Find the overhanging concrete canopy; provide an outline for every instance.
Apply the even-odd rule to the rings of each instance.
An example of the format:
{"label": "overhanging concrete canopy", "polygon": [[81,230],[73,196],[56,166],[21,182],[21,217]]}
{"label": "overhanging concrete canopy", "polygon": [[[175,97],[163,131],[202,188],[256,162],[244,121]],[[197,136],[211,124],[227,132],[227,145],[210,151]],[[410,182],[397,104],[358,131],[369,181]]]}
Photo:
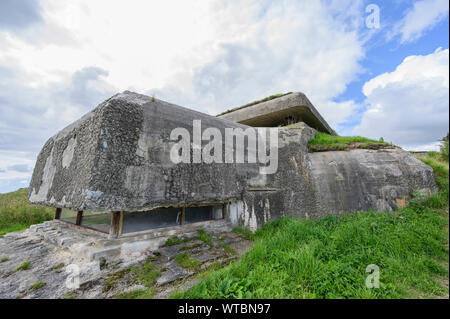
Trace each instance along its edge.
{"label": "overhanging concrete canopy", "polygon": [[311,127],[323,132],[333,135],[337,135],[335,131],[331,128],[308,99],[305,94],[299,92],[295,92],[264,102],[236,109],[217,117],[224,119],[243,124],[255,127],[276,127],[282,125],[288,117],[293,119],[296,122],[303,122]]}

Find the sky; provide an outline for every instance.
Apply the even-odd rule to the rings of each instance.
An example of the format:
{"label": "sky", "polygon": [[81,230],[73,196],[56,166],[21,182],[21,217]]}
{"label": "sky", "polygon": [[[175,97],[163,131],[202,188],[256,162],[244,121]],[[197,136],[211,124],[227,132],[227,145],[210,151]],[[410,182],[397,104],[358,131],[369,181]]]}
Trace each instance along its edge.
{"label": "sky", "polygon": [[341,135],[360,135],[391,142],[409,150],[436,150],[449,129],[449,7],[447,0],[401,0],[379,1],[347,0],[302,1],[234,0],[229,1],[209,0],[188,1],[178,0],[151,1],[71,0],[0,0],[0,194],[28,186],[36,158],[46,140],[115,93],[130,90],[213,115],[233,107],[274,94],[295,91],[304,92],[329,124]]}

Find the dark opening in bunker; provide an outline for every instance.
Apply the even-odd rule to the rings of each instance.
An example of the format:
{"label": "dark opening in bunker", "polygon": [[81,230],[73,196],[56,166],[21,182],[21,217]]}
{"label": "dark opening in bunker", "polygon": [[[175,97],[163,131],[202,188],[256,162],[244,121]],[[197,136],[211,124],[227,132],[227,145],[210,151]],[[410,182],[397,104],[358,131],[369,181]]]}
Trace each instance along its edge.
{"label": "dark opening in bunker", "polygon": [[77,213],[78,212],[69,209],[65,209],[65,208],[61,210],[61,214],[60,219],[67,222],[75,224],[76,223]]}
{"label": "dark opening in bunker", "polygon": [[111,213],[109,212],[83,212],[83,216],[82,218],[81,225],[106,233],[109,233],[110,229],[111,219]]}
{"label": "dark opening in bunker", "polygon": [[104,233],[109,233],[110,229],[111,221],[111,212],[103,212],[81,211],[75,211],[68,209],[62,209],[57,219],[73,224],[86,227],[92,229],[100,231]]}
{"label": "dark opening in bunker", "polygon": [[140,212],[125,212],[123,216],[122,234],[138,232],[152,229],[168,227],[194,223],[218,219],[222,218],[223,205],[216,205],[212,206],[204,206],[180,208],[161,208],[153,210]]}
{"label": "dark opening in bunker", "polygon": [[201,206],[160,208],[152,210],[139,212],[103,212],[81,211],[75,211],[68,209],[57,208],[55,212],[55,218],[62,221],[106,233],[116,238],[122,234],[129,234],[161,228],[186,225],[225,218],[226,204],[217,204],[215,205]]}
{"label": "dark opening in bunker", "polygon": [[176,208],[163,208],[150,211],[124,213],[122,230],[122,234],[143,231],[156,228],[175,226],[180,224],[181,210]]}

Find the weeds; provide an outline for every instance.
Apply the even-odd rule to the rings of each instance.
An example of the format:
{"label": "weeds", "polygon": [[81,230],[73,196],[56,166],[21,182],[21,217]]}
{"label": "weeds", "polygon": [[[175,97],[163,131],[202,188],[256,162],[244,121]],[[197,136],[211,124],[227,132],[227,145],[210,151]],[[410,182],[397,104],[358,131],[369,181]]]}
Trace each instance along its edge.
{"label": "weeds", "polygon": [[199,229],[198,232],[198,239],[202,241],[208,245],[211,246],[212,244],[212,238],[210,234],[206,233],[207,232],[203,229]]}
{"label": "weeds", "polygon": [[31,264],[30,260],[23,263],[23,264],[16,268],[16,271],[25,270],[29,269]]}
{"label": "weeds", "polygon": [[54,209],[32,205],[28,201],[27,196],[28,192],[28,188],[22,188],[17,191],[0,195],[0,236],[10,232],[20,231],[27,228],[31,225],[40,223],[52,219],[54,214]]}
{"label": "weeds", "polygon": [[44,287],[46,284],[46,282],[43,282],[41,281],[33,285],[32,286],[30,290],[34,290]]}
{"label": "weeds", "polygon": [[191,257],[190,257],[188,253],[181,253],[177,255],[174,258],[181,267],[187,269],[193,270],[197,269],[200,264],[200,261],[197,260]]}
{"label": "weeds", "polygon": [[350,137],[346,136],[334,136],[321,132],[317,132],[315,137],[308,142],[308,148],[310,152],[331,151],[344,151],[349,150],[353,148],[366,149],[377,149],[389,147],[392,147],[393,145],[380,140],[379,141],[359,136],[354,136]]}

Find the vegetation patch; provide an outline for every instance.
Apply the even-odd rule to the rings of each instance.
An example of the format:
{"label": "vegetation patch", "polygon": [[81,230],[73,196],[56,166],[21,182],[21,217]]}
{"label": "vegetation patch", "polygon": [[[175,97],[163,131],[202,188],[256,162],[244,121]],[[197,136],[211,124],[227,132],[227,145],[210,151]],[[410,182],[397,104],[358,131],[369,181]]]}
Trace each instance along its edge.
{"label": "vegetation patch", "polygon": [[155,286],[156,280],[160,275],[162,270],[158,270],[158,268],[152,263],[155,259],[155,257],[151,256],[142,264],[131,267],[128,269],[133,278],[133,284],[139,284],[143,285],[147,288],[142,289],[138,289],[116,295],[114,298],[119,299],[151,299],[153,296],[156,290]]}
{"label": "vegetation patch", "polygon": [[111,290],[115,285],[117,280],[121,279],[122,278],[126,275],[127,271],[126,269],[122,270],[121,270],[112,274],[107,275],[104,281],[103,292],[105,293]]}
{"label": "vegetation patch", "polygon": [[54,270],[60,270],[66,265],[63,263],[61,263],[59,264],[52,269]]}
{"label": "vegetation patch", "polygon": [[198,244],[195,244],[181,248],[180,251],[184,251],[194,249],[202,246],[204,244],[200,243],[196,243]]}
{"label": "vegetation patch", "polygon": [[247,240],[252,240],[254,239],[254,235],[250,230],[246,228],[237,227],[232,229],[233,232],[240,234]]}
{"label": "vegetation patch", "polygon": [[191,257],[190,256],[188,253],[181,253],[177,255],[174,258],[181,267],[187,269],[191,270],[195,270],[199,267],[201,263],[197,260]]}
{"label": "vegetation patch", "polygon": [[157,277],[160,275],[160,271],[157,268],[152,262],[148,260],[143,265],[135,266],[130,268],[130,272],[133,276],[136,282],[141,284],[149,288],[153,286],[156,282]]}
{"label": "vegetation patch", "polygon": [[[299,220],[287,217],[271,222],[255,233],[253,249],[245,254],[240,260],[216,271],[209,272],[202,281],[187,291],[175,293],[172,297],[177,298],[417,298],[443,296],[448,295],[448,288],[443,283],[448,281],[448,160],[437,154],[432,153],[420,159],[434,169],[439,190],[435,195],[418,197],[407,206],[395,212],[361,212],[340,217],[330,216],[317,220]],[[367,266],[376,264],[380,271],[380,288],[366,288]],[[234,229],[239,233],[243,229]]]}
{"label": "vegetation patch", "polygon": [[117,299],[152,299],[154,295],[156,289],[153,286],[152,288],[144,289],[138,289],[123,293],[116,296],[114,297]]}
{"label": "vegetation patch", "polygon": [[63,297],[63,299],[74,299],[78,296],[77,293],[73,292],[70,292],[66,293]]}
{"label": "vegetation patch", "polygon": [[29,269],[31,264],[30,260],[23,263],[23,264],[16,268],[16,271],[25,270]]}
{"label": "vegetation patch", "polygon": [[27,196],[28,192],[28,188],[23,188],[13,192],[4,194],[0,194],[0,236],[10,232],[20,231],[27,228],[31,225],[40,223],[52,219],[54,215],[54,209],[32,205],[28,201]]}
{"label": "vegetation patch", "polygon": [[218,116],[220,116],[229,113],[251,106],[264,102],[270,101],[271,100],[277,98],[293,93],[294,92],[287,92],[289,93],[279,94],[275,94],[259,100],[254,101],[244,105],[230,109],[217,115]]}
{"label": "vegetation patch", "polygon": [[221,246],[224,250],[226,253],[230,254],[235,255],[237,254],[235,250],[225,243],[222,243]]}
{"label": "vegetation patch", "polygon": [[204,229],[199,229],[198,232],[198,236],[197,238],[205,243],[210,246],[212,245],[212,239],[211,235],[207,233]]}
{"label": "vegetation patch", "polygon": [[192,240],[188,238],[185,238],[173,237],[169,237],[171,238],[168,238],[164,246],[172,246],[177,245],[183,243],[189,242]]}
{"label": "vegetation patch", "polygon": [[376,149],[391,148],[395,147],[393,144],[385,142],[381,140],[378,141],[363,137],[359,136],[333,136],[326,133],[321,132],[317,132],[315,137],[309,141],[308,146],[308,150],[311,152],[334,151],[347,151],[353,149]]}
{"label": "vegetation patch", "polygon": [[44,287],[46,284],[46,282],[43,282],[41,281],[37,283],[33,285],[32,286],[30,290],[32,290],[30,291],[34,290]]}
{"label": "vegetation patch", "polygon": [[7,261],[10,259],[7,257],[0,259],[0,263],[2,263]]}

